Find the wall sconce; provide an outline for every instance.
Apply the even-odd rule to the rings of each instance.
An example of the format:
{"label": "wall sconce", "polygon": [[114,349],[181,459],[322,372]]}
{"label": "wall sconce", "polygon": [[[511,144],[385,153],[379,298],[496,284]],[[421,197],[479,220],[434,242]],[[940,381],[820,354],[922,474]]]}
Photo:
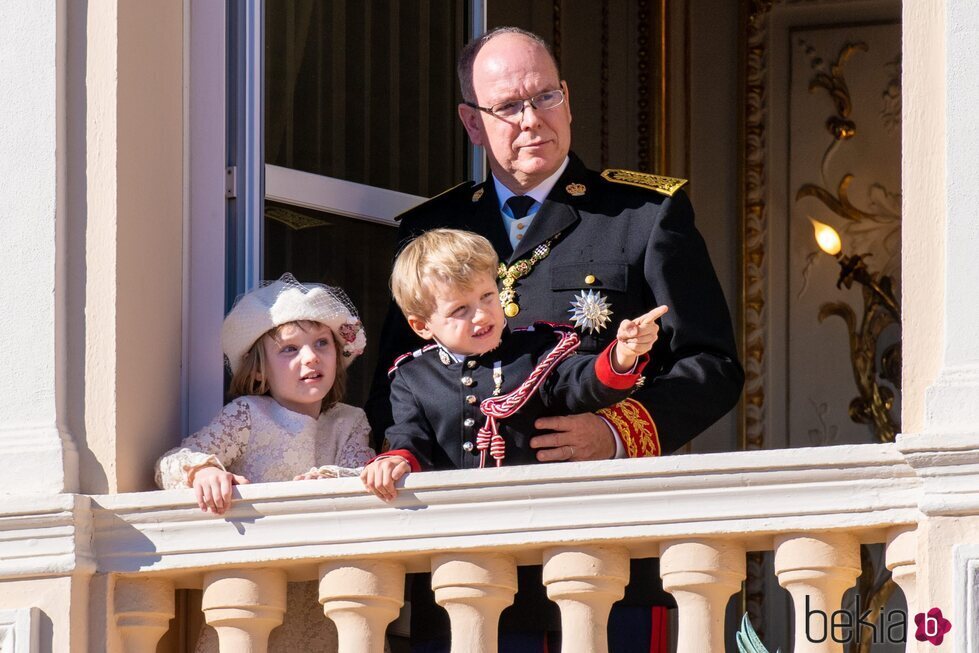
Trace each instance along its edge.
{"label": "wall sconce", "polygon": [[871,425],[878,442],[893,442],[899,427],[891,412],[894,404],[894,392],[881,381],[885,381],[900,389],[901,355],[901,340],[888,346],[878,355],[881,334],[892,324],[901,325],[900,306],[894,294],[892,279],[886,275],[879,275],[870,271],[865,263],[870,254],[846,256],[842,254],[842,242],[839,235],[833,228],[810,217],[816,241],[822,251],[836,258],[840,266],[837,288],[851,288],[854,282],[861,285],[864,311],[859,326],[853,309],[844,302],[830,302],[820,306],[819,319],[820,323],[832,314],[844,320],[848,329],[852,369],[859,394],[849,405],[849,416],[856,423]]}

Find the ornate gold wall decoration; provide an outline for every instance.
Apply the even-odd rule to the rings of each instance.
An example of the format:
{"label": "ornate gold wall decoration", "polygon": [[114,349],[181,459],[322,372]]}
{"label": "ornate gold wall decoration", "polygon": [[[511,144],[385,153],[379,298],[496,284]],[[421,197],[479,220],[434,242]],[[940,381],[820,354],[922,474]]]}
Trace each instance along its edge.
{"label": "ornate gold wall decoration", "polygon": [[[785,48],[807,34],[806,29],[824,30],[838,25],[862,38],[849,38],[851,45],[863,40],[864,24],[900,19],[900,6],[869,8],[869,3],[855,2],[846,6],[823,0],[741,0],[742,31],[741,54],[742,67],[740,196],[742,235],[741,351],[746,377],[739,436],[741,449],[759,449],[788,437],[781,433],[767,434],[768,425],[788,414],[781,387],[771,383],[790,371],[781,369],[783,352],[774,338],[775,320],[781,317],[783,298],[771,295],[771,288],[786,271],[781,260],[787,243],[771,243],[774,224],[781,235],[798,182],[786,183],[787,154],[781,154],[770,160],[772,146],[779,147],[785,122],[772,123],[773,106],[786,101],[784,88],[771,86],[785,73]],[[868,120],[863,113],[854,118],[855,84],[840,81],[848,60],[852,66],[860,47],[841,49],[838,41],[811,90],[832,98],[831,119],[817,128],[824,136],[827,128],[836,147],[854,136],[861,120]],[[849,181],[841,183],[837,175],[830,183],[816,183],[807,196],[825,200],[850,217],[891,212],[893,195],[882,186],[874,190],[880,206],[851,202]],[[764,555],[749,553],[744,602],[751,621],[763,633],[766,624]],[[871,239],[867,220],[843,220],[854,227],[847,241]],[[894,107],[901,91],[888,87],[884,103],[890,116],[900,116]],[[835,432],[833,420],[825,418],[820,434]],[[780,626],[772,624],[771,629],[777,636]],[[889,75],[899,84],[900,74]],[[867,89],[861,85],[861,103]],[[802,77],[803,90],[810,77]],[[827,402],[825,397],[808,406]],[[816,7],[827,10],[817,16]],[[883,262],[874,259],[875,268]],[[856,251],[879,251],[875,248]]]}
{"label": "ornate gold wall decoration", "polygon": [[[795,203],[811,197],[843,222],[845,232],[853,236],[844,244],[834,230],[810,217],[816,229],[817,240],[824,251],[836,257],[840,268],[836,287],[850,289],[855,282],[861,287],[862,315],[845,300],[828,301],[819,306],[818,319],[820,323],[830,316],[839,317],[846,325],[850,364],[858,395],[849,402],[849,420],[870,426],[875,439],[880,442],[893,442],[899,427],[894,415],[895,388],[900,389],[900,338],[888,345],[883,333],[894,326],[900,327],[900,309],[891,276],[872,271],[866,262],[871,253],[884,255],[873,258],[874,266],[894,264],[894,252],[887,251],[888,234],[892,243],[899,242],[900,213],[899,202],[892,202],[893,195],[880,183],[867,185],[870,207],[862,210],[851,201],[849,191],[857,175],[846,173],[841,176],[835,194],[826,188],[826,180],[847,158],[833,160],[833,156],[854,148],[857,129],[851,117],[853,107],[843,65],[855,52],[870,52],[866,42],[848,42],[840,49],[836,63],[827,69],[813,47],[800,40],[811,62],[814,73],[808,90],[823,89],[828,92],[836,110],[824,123],[833,138],[825,152],[819,168],[823,184],[803,183],[795,193]],[[867,621],[873,624],[896,587],[881,558],[880,548],[861,547],[862,571],[855,590],[871,610]],[[869,639],[847,645],[846,653],[870,653]],[[887,172],[879,167],[861,165],[851,159],[866,174]],[[886,100],[901,91],[893,92],[893,74],[883,95]],[[885,111],[878,112],[886,132],[894,133],[887,125]],[[814,259],[810,256],[806,268],[812,267]]]}
{"label": "ornate gold wall decoration", "polygon": [[[847,329],[851,364],[858,395],[850,403],[848,413],[853,422],[870,425],[877,442],[893,442],[899,427],[893,413],[895,392],[881,381],[900,388],[900,342],[889,344],[883,352],[879,351],[884,332],[893,325],[900,326],[900,310],[890,274],[871,272],[866,263],[867,253],[845,256],[838,252],[829,252],[838,258],[841,268],[837,287],[844,285],[849,289],[855,281],[862,287],[863,311],[859,320],[853,308],[844,301],[831,301],[820,306],[818,317],[820,324],[829,316],[841,317]],[[870,185],[871,210],[861,210],[851,200],[848,192],[856,176],[847,172],[840,179],[835,195],[822,185],[805,183],[796,191],[795,202],[812,197],[845,222],[844,233],[856,237],[847,239],[850,251],[875,252],[887,268],[893,268],[898,252],[892,243],[899,242],[900,215],[899,202],[883,202],[874,199],[892,195],[880,184]],[[856,136],[856,125],[850,118],[853,106],[843,67],[854,53],[870,51],[866,42],[847,42],[840,50],[835,63],[827,67],[812,45],[800,40],[814,72],[808,90],[825,89],[837,110],[824,123],[834,140],[829,144],[820,166],[821,176],[825,179],[830,168],[830,156],[843,142]],[[876,243],[866,236],[875,232],[884,234]],[[884,94],[885,98],[892,94],[893,75]],[[807,271],[816,259],[810,255],[806,267]]]}
{"label": "ornate gold wall decoration", "polygon": [[866,52],[868,45],[863,42],[845,44],[841,49],[835,62],[827,68],[823,60],[817,56],[811,45],[805,48],[809,56],[815,73],[809,84],[809,91],[824,89],[830,96],[836,108],[836,115],[829,117],[826,122],[826,128],[837,141],[849,139],[856,135],[856,125],[850,118],[852,107],[850,92],[844,76],[844,65],[855,52],[861,51]]}
{"label": "ornate gold wall decoration", "polygon": [[[745,370],[745,384],[741,426],[739,436],[741,449],[764,449],[765,425],[765,349],[766,337],[767,215],[766,194],[767,176],[765,150],[767,122],[766,117],[767,15],[778,0],[744,0],[742,6],[745,23],[742,33],[746,34],[742,53],[744,76],[742,119],[743,158],[742,171],[742,255],[743,265],[741,329],[742,339],[742,359]],[[745,610],[759,637],[764,639],[766,630],[765,605],[765,555],[760,552],[748,552],[746,560],[746,579],[744,593]]]}
{"label": "ornate gold wall decoration", "polygon": [[891,277],[871,272],[864,261],[868,255],[843,255],[840,237],[828,225],[812,220],[820,247],[827,253],[836,257],[841,267],[837,287],[845,286],[848,290],[855,281],[862,287],[863,311],[859,327],[855,311],[844,301],[827,302],[821,306],[818,317],[820,322],[832,315],[842,318],[847,327],[853,376],[858,390],[858,396],[850,402],[849,415],[853,422],[871,425],[878,442],[894,442],[898,427],[892,413],[895,397],[894,392],[879,380],[885,381],[896,387],[900,388],[900,341],[890,344],[879,354],[883,332],[893,325],[900,326],[900,308],[892,287]]}
{"label": "ornate gold wall decoration", "polygon": [[[743,137],[742,198],[743,251],[742,322],[742,355],[746,376],[740,449],[764,449],[765,407],[764,375],[766,330],[767,224],[766,117],[767,15],[779,0],[744,0],[746,40],[744,44]],[[760,615],[748,614],[753,624],[760,625]]]}
{"label": "ornate gold wall decoration", "polygon": [[881,95],[882,101],[881,118],[888,131],[893,132],[900,130],[902,105],[901,100],[901,77],[902,71],[900,55],[886,64],[890,75],[887,85]]}

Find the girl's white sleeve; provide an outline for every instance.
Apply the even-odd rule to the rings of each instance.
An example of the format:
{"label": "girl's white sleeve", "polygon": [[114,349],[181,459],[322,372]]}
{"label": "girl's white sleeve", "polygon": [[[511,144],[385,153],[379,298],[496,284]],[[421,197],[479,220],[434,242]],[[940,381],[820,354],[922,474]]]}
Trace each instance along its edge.
{"label": "girl's white sleeve", "polygon": [[227,472],[226,466],[231,466],[241,454],[250,433],[250,410],[247,402],[240,398],[228,403],[208,426],[182,440],[179,446],[167,452],[157,461],[155,478],[157,486],[163,489],[183,488],[191,486],[189,480],[196,471],[206,466],[215,466]]}
{"label": "girl's white sleeve", "polygon": [[339,445],[336,463],[339,467],[354,468],[364,467],[374,456],[374,451],[369,447],[370,433],[370,427],[365,414],[363,410],[356,409],[356,414],[353,418],[347,433],[341,435],[341,441]]}

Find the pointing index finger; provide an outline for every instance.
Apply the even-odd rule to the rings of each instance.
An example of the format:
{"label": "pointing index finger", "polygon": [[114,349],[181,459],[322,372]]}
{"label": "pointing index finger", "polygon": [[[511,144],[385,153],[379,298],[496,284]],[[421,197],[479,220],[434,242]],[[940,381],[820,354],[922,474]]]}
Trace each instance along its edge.
{"label": "pointing index finger", "polygon": [[660,318],[669,311],[669,307],[666,305],[660,305],[639,318],[635,321],[644,324],[652,322]]}

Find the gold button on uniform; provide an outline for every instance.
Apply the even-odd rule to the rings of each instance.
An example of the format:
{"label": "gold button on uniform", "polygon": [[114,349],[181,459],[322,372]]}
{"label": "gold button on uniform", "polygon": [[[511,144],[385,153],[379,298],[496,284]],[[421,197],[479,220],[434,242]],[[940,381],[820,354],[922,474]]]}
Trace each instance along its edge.
{"label": "gold button on uniform", "polygon": [[469,360],[467,363],[467,367],[470,369],[474,369],[478,365],[477,361],[473,360]]}
{"label": "gold button on uniform", "polygon": [[591,285],[595,283],[596,279],[595,275],[589,274],[585,277],[585,282],[586,284]]}
{"label": "gold button on uniform", "polygon": [[520,230],[524,229],[525,227],[524,223],[517,223],[516,227]]}
{"label": "gold button on uniform", "polygon": [[468,387],[473,385],[474,381],[472,377],[467,375],[461,378],[461,382],[463,385]]}
{"label": "gold button on uniform", "polygon": [[471,394],[466,396],[465,400],[466,400],[467,404],[471,405],[475,405],[478,401],[476,396]]}

